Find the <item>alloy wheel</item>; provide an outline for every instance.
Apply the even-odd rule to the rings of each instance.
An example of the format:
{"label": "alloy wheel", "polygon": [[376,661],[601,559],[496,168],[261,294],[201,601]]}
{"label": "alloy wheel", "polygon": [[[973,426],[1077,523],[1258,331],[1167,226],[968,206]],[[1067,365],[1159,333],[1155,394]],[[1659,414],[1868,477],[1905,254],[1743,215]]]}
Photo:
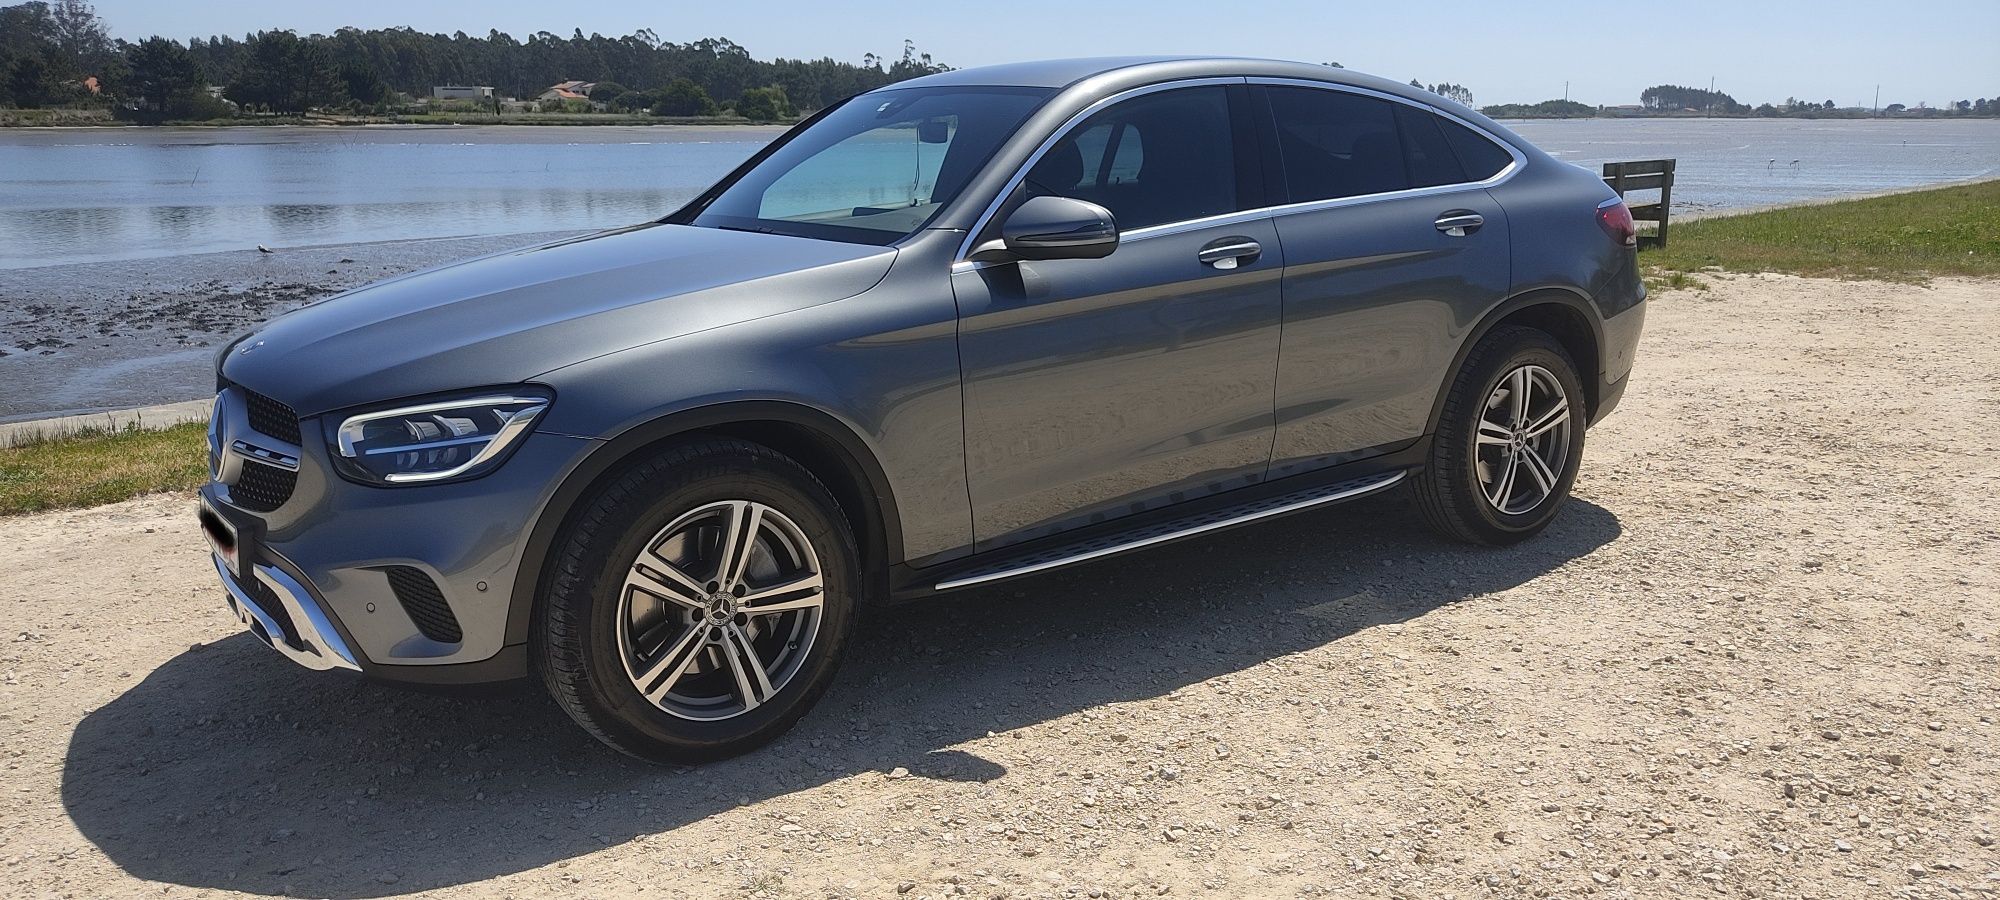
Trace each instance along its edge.
{"label": "alloy wheel", "polygon": [[617,628],[625,670],[637,691],[661,710],[681,718],[704,721],[728,719],[757,709],[799,674],[822,624],[825,596],[818,555],[800,527],[775,507],[746,500],[725,500],[706,504],[679,516],[655,534],[633,560],[621,590]]}
{"label": "alloy wheel", "polygon": [[1559,379],[1548,369],[1538,365],[1524,365],[1511,370],[1500,379],[1482,407],[1474,439],[1475,470],[1486,502],[1495,510],[1506,515],[1522,515],[1534,510],[1553,495],[1569,460],[1572,426],[1569,399]]}

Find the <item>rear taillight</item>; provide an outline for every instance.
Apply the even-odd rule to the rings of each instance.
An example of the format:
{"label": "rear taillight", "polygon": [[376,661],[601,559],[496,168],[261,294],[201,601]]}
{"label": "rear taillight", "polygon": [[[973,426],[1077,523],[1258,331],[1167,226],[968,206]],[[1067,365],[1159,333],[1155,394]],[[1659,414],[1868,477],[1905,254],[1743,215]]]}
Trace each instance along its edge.
{"label": "rear taillight", "polygon": [[1636,225],[1628,207],[1620,199],[1612,199],[1599,206],[1597,210],[1598,221],[1605,231],[1621,244],[1630,247],[1636,247],[1637,239]]}

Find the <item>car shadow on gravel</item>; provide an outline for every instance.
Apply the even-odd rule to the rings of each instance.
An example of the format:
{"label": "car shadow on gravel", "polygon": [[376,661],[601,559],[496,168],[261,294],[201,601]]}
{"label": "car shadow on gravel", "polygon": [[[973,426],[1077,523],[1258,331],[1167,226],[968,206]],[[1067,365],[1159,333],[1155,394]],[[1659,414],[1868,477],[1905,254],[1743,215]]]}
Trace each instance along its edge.
{"label": "car shadow on gravel", "polygon": [[470,697],[427,694],[300,670],[244,635],[189,649],[83,719],[74,732],[62,775],[62,802],[78,829],[117,865],[138,878],[193,887],[342,898],[369,897],[464,884],[559,862],[605,847],[662,834],[741,804],[771,801],[772,815],[808,812],[785,804],[785,795],[844,779],[874,780],[900,766],[913,778],[984,782],[1005,778],[1014,746],[982,739],[1110,703],[1148,699],[1470,598],[1521,585],[1617,538],[1619,521],[1604,508],[1576,499],[1546,534],[1521,546],[1499,550],[1443,545],[1419,530],[1401,500],[1377,498],[931,602],[870,610],[837,684],[799,727],[771,746],[737,759],[690,769],[658,768],[630,761],[591,742],[531,685]]}

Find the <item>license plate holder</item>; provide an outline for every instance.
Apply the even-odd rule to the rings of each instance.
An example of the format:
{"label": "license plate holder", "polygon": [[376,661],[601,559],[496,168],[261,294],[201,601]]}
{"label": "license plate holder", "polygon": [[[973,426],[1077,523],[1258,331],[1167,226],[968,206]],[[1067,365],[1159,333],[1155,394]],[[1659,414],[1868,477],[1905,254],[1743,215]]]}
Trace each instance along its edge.
{"label": "license plate holder", "polygon": [[228,570],[240,580],[244,577],[241,564],[242,552],[241,539],[237,528],[215,509],[206,497],[200,499],[198,514],[203,533],[213,551],[222,558]]}

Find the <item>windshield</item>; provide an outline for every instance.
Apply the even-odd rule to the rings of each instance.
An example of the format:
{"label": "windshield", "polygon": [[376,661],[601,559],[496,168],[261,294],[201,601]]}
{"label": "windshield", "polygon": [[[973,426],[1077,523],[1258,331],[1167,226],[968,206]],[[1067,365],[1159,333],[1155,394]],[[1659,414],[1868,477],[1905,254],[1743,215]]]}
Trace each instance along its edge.
{"label": "windshield", "polygon": [[800,132],[718,194],[691,222],[698,226],[750,230],[885,245],[915,232],[956,196],[999,146],[1051,92],[1043,89],[1002,87],[939,87],[880,91],[852,98]]}

